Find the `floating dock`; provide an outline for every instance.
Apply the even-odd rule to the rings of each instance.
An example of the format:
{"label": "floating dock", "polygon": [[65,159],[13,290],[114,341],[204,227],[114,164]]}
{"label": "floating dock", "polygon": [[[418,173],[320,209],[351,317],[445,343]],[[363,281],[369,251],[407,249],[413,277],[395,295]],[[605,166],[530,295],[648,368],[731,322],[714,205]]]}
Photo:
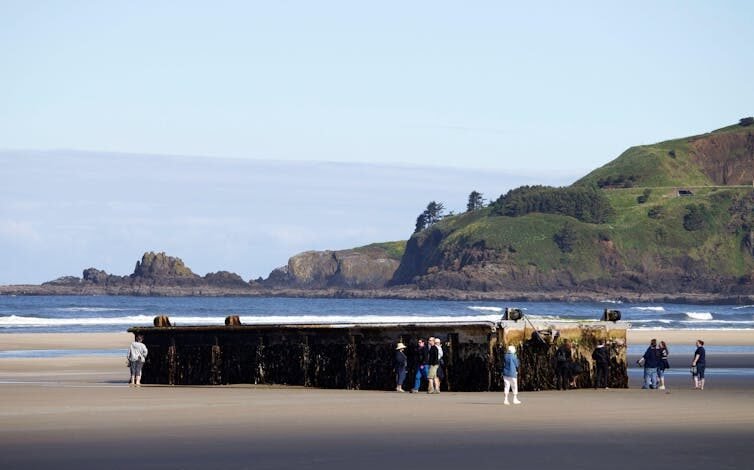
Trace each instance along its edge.
{"label": "floating dock", "polygon": [[629,324],[606,321],[578,322],[531,320],[512,320],[468,322],[389,323],[271,324],[241,324],[237,316],[229,316],[224,326],[172,326],[167,317],[155,317],[155,327],[133,327],[127,331],[142,336],[149,353],[143,372],[142,383],[176,385],[267,384],[355,390],[394,390],[396,385],[393,364],[396,343],[401,342],[407,345],[409,368],[404,388],[409,389],[414,376],[417,339],[433,336],[442,340],[445,376],[440,389],[450,391],[500,391],[503,386],[501,374],[503,353],[509,345],[516,346],[520,360],[519,385],[520,390],[546,390],[555,388],[555,351],[565,338],[573,341],[573,357],[583,370],[576,378],[577,387],[593,387],[594,369],[591,353],[601,339],[609,348],[611,362],[608,387],[625,389],[628,384],[626,361],[626,332]]}

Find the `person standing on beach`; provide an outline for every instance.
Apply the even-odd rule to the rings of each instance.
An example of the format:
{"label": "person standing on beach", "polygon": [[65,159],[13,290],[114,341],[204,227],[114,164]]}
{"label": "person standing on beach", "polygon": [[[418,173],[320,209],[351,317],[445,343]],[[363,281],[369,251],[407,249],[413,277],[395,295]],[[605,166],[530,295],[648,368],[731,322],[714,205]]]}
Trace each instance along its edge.
{"label": "person standing on beach", "polygon": [[503,368],[502,372],[504,384],[504,405],[509,405],[508,397],[511,388],[513,392],[513,404],[521,404],[517,397],[518,393],[517,379],[517,375],[519,367],[519,361],[516,355],[516,349],[514,346],[510,345],[504,355],[503,362]]}
{"label": "person standing on beach", "polygon": [[428,377],[428,387],[427,394],[436,394],[441,393],[437,387],[437,371],[439,367],[439,351],[438,347],[434,342],[434,338],[431,338],[429,353],[427,379]]}
{"label": "person standing on beach", "polygon": [[435,338],[434,343],[438,350],[438,366],[436,375],[435,380],[435,389],[438,394],[440,390],[441,381],[444,376],[442,369],[444,363],[443,356],[444,352],[442,348],[442,342],[440,338]]}
{"label": "person standing on beach", "polygon": [[669,352],[665,341],[660,341],[658,348],[659,358],[660,364],[657,370],[658,379],[659,383],[659,389],[662,390],[666,389],[664,378],[665,370],[669,368],[669,364],[668,360]]}
{"label": "person standing on beach", "polygon": [[705,381],[706,355],[706,351],[704,347],[704,341],[699,338],[696,342],[697,347],[694,354],[691,365],[693,370],[695,370],[694,379],[695,389],[703,390]]}
{"label": "person standing on beach", "polygon": [[657,389],[657,371],[660,364],[660,357],[658,352],[656,339],[652,339],[649,346],[642,357],[637,362],[638,365],[643,365],[644,369],[644,373],[642,389]]}
{"label": "person standing on beach", "polygon": [[141,386],[141,381],[142,369],[148,354],[148,349],[143,343],[143,335],[137,335],[128,350],[127,357],[131,374],[129,384],[130,385]]}
{"label": "person standing on beach", "polygon": [[601,388],[608,389],[609,373],[609,351],[605,346],[604,340],[600,340],[597,345],[592,354],[592,359],[594,360],[596,369],[594,384],[594,388]]}
{"label": "person standing on beach", "polygon": [[396,347],[395,354],[395,361],[396,379],[396,392],[404,392],[402,387],[406,377],[407,365],[407,358],[404,351],[406,347],[402,342],[399,342]]}
{"label": "person standing on beach", "polygon": [[411,389],[411,393],[417,393],[420,388],[422,379],[427,379],[428,365],[428,350],[425,346],[425,341],[419,337],[415,351],[416,369],[413,388]]}
{"label": "person standing on beach", "polygon": [[563,390],[567,390],[571,384],[572,360],[571,341],[567,338],[560,347],[556,351],[556,389]]}

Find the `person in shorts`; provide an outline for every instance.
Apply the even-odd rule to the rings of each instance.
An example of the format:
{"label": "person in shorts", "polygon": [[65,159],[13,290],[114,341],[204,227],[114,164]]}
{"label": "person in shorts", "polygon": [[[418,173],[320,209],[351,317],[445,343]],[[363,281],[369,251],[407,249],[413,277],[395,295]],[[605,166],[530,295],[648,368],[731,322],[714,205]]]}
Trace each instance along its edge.
{"label": "person in shorts", "polygon": [[427,374],[428,382],[428,394],[435,394],[440,393],[436,382],[437,377],[437,373],[439,366],[439,350],[436,344],[433,342],[430,346],[429,353],[429,357],[428,361],[429,369]]}
{"label": "person in shorts", "polygon": [[137,335],[128,350],[127,357],[131,376],[130,377],[129,385],[140,386],[141,384],[142,369],[148,354],[148,349],[143,343],[143,335]]}

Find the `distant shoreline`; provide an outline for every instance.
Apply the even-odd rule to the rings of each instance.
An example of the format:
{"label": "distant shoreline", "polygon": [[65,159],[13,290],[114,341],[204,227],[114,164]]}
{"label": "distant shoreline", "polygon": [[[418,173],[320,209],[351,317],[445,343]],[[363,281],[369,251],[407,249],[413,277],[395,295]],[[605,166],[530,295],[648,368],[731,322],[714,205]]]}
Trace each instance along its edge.
{"label": "distant shoreline", "polygon": [[576,291],[572,290],[552,291],[473,291],[442,289],[430,289],[424,290],[412,287],[401,287],[378,289],[345,289],[341,288],[319,289],[283,288],[278,289],[253,287],[246,288],[207,286],[166,286],[144,285],[124,287],[120,286],[115,287],[91,285],[75,286],[47,285],[0,285],[0,295],[33,296],[143,296],[166,297],[258,297],[391,299],[404,300],[443,300],[528,301],[585,302],[604,302],[608,301],[638,303],[654,302],[700,304],[726,304],[741,305],[754,304],[754,294],[746,295],[721,294],[688,292],[684,293],[613,291]]}

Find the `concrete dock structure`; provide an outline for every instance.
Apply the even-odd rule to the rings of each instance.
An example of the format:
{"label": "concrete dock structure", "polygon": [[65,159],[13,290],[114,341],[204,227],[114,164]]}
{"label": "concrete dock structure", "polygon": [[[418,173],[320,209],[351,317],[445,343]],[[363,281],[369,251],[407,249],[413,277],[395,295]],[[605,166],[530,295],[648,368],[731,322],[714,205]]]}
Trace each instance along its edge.
{"label": "concrete dock structure", "polygon": [[442,339],[445,376],[441,390],[456,391],[489,391],[502,389],[501,367],[503,354],[508,345],[516,346],[521,362],[519,385],[520,390],[546,390],[555,388],[554,353],[565,338],[572,340],[574,361],[582,366],[583,372],[576,377],[578,387],[592,386],[594,368],[590,354],[600,339],[606,341],[611,357],[609,384],[610,388],[626,388],[628,383],[626,363],[626,323],[605,321],[579,322],[533,320],[529,319],[469,322],[388,323],[284,324],[241,324],[239,317],[229,316],[223,326],[172,326],[167,317],[155,317],[155,327],[132,327],[129,332],[143,336],[149,352],[142,379],[143,383],[178,385],[273,384],[346,389],[391,390],[395,388],[394,356],[396,344],[400,341],[407,345],[409,368],[405,389],[409,388],[414,375],[417,339],[432,336]]}

